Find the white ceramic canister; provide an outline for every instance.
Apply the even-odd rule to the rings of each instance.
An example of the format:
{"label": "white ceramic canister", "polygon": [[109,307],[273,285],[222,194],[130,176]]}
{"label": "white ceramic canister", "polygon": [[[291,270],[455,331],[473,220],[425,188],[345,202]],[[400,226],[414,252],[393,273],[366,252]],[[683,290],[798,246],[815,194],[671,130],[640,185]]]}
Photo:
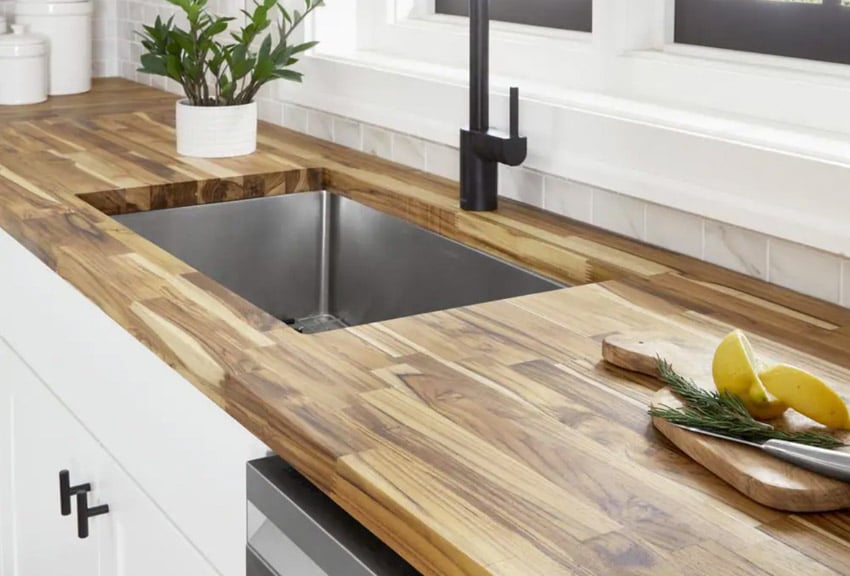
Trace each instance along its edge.
{"label": "white ceramic canister", "polygon": [[49,81],[48,90],[50,95],[78,94],[91,90],[92,62],[92,22],[93,4],[91,0],[83,1],[65,1],[19,0],[15,5],[15,23],[28,25],[31,31],[46,36],[49,42]]}
{"label": "white ceramic canister", "polygon": [[47,40],[41,36],[28,33],[25,26],[17,24],[12,26],[13,33],[0,35],[0,105],[17,105],[44,102],[47,98]]}
{"label": "white ceramic canister", "polygon": [[176,103],[176,125],[177,153],[183,156],[207,158],[219,158],[247,155],[255,152],[257,137],[257,102],[233,106],[191,106],[185,99]]}

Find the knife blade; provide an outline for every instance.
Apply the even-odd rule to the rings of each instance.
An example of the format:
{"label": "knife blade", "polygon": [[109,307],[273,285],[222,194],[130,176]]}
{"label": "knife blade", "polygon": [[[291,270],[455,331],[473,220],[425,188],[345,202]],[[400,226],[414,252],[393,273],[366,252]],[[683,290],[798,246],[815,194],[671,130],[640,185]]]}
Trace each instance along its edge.
{"label": "knife blade", "polygon": [[835,449],[820,448],[782,440],[771,439],[761,443],[749,441],[689,426],[675,425],[678,427],[695,433],[750,446],[760,450],[780,459],[811,471],[838,480],[850,483],[850,453]]}

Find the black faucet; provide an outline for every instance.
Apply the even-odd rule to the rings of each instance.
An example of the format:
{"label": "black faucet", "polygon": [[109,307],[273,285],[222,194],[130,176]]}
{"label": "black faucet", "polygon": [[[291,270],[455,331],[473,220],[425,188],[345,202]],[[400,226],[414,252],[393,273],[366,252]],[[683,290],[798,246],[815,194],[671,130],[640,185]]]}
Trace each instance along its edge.
{"label": "black faucet", "polygon": [[517,87],[510,88],[510,134],[502,135],[489,132],[489,0],[470,0],[470,126],[468,130],[462,129],[460,139],[461,167],[460,194],[461,209],[473,211],[490,211],[498,209],[498,163],[514,166],[520,165],[527,157],[527,138],[519,136],[519,96]]}

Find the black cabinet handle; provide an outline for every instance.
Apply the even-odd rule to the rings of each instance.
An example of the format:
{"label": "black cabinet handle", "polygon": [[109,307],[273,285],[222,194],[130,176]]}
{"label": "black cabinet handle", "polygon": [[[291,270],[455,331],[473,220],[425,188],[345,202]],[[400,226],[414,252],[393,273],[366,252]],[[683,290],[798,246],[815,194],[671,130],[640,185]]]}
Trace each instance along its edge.
{"label": "black cabinet handle", "polygon": [[68,470],[61,470],[59,474],[60,494],[60,507],[61,515],[66,516],[71,515],[71,500],[72,496],[90,491],[92,486],[88,483],[81,484],[74,486],[70,486],[70,478]]}
{"label": "black cabinet handle", "polygon": [[109,513],[109,506],[105,504],[89,508],[87,499],[89,495],[87,491],[76,493],[77,503],[77,518],[78,538],[83,539],[89,537],[89,518]]}

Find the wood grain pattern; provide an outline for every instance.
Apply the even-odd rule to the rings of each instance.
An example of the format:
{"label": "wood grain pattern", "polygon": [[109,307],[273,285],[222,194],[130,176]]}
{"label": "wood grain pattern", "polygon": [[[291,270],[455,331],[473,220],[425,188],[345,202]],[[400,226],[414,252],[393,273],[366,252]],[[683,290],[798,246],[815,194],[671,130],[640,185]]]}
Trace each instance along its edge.
{"label": "wood grain pattern", "polygon": [[[795,512],[817,512],[841,510],[850,507],[850,484],[827,478],[770,456],[754,448],[689,432],[656,417],[652,422],[669,440],[691,457],[753,500],[776,509]],[[718,341],[705,338],[697,334],[649,333],[637,332],[607,336],[603,342],[603,358],[613,365],[650,376],[658,376],[657,357],[664,358],[680,374],[706,390],[715,390],[711,372],[713,351]],[[831,383],[844,398],[850,397],[850,371],[818,362],[816,367],[796,354],[795,365],[817,373]],[[822,426],[789,409],[782,417],[770,422],[781,429],[791,431],[825,430]],[[655,392],[651,402],[653,406],[682,407],[682,402],[667,386]],[[850,443],[850,431],[835,431],[834,435]],[[768,365],[780,361],[781,357],[760,356]]]}
{"label": "wood grain pattern", "polygon": [[[494,214],[472,214],[459,211],[457,184],[281,128],[261,125],[258,153],[248,157],[212,161],[177,157],[173,137],[173,96],[122,80],[99,80],[91,94],[57,98],[40,105],[0,109],[0,226],[218,404],[426,574],[498,575],[619,574],[845,574],[850,563],[850,533],[846,513],[801,517],[759,506],[680,452],[654,431],[645,413],[657,381],[601,363],[600,343],[609,333],[635,330],[678,331],[715,339],[732,324],[850,367],[850,311],[508,201]],[[581,287],[304,337],[107,217],[111,214],[302,191],[322,186],[460,241]],[[774,343],[757,340],[768,351],[782,352]]]}

